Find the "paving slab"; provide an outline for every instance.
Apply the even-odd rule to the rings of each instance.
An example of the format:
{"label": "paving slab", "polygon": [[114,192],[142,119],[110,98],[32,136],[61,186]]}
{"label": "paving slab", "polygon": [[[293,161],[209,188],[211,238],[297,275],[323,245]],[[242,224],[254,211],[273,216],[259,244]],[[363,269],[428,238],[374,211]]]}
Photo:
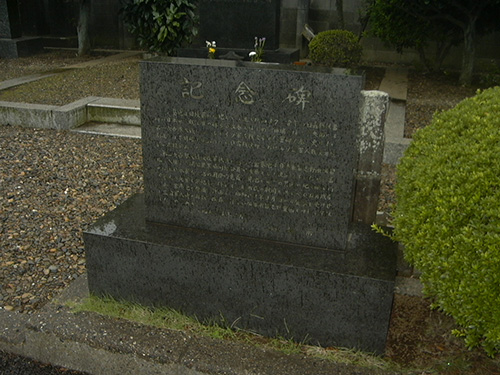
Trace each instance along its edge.
{"label": "paving slab", "polygon": [[134,138],[141,138],[141,127],[134,125],[127,125],[112,123],[88,122],[83,125],[72,130],[72,131],[81,133],[94,134],[107,135],[112,136]]}
{"label": "paving slab", "polygon": [[385,75],[378,90],[388,93],[391,99],[385,125],[385,142],[383,162],[390,165],[396,165],[411,142],[410,138],[404,138],[404,132],[406,112],[406,107],[408,80],[408,68],[388,67]]}
{"label": "paving slab", "polygon": [[88,104],[87,109],[87,122],[98,122],[141,126],[140,105],[140,101],[138,100],[107,98],[99,98],[101,99]]}
{"label": "paving slab", "polygon": [[45,78],[56,75],[58,73],[40,73],[38,74],[34,74],[17,78],[15,78],[0,82],[0,91],[4,90],[24,84],[39,80]]}
{"label": "paving slab", "polygon": [[386,140],[394,141],[395,140],[404,138],[404,128],[406,112],[405,103],[399,102],[391,101],[389,108],[388,114],[386,120],[385,128],[385,132]]}
{"label": "paving slab", "polygon": [[387,92],[392,100],[397,100],[406,101],[407,99],[408,72],[408,68],[402,67],[387,67],[385,76],[382,81],[379,90],[382,91]]}

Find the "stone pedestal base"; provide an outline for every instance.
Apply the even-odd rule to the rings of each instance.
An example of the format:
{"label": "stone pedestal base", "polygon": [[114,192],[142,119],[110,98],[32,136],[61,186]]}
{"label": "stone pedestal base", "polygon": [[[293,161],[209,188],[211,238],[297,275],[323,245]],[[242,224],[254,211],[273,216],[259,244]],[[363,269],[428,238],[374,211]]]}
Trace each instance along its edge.
{"label": "stone pedestal base", "polygon": [[227,324],[271,336],[278,335],[324,346],[339,346],[356,348],[370,352],[383,353],[391,312],[395,274],[395,244],[370,230],[368,226],[354,225],[350,233],[348,249],[335,250],[289,244],[146,222],[143,195],[137,195],[101,219],[84,234],[90,292],[99,295],[106,295],[154,306],[168,306],[203,320],[220,321],[222,317]]}
{"label": "stone pedestal base", "polygon": [[[300,59],[300,54],[298,49],[278,49],[271,51],[265,51],[264,56],[264,62],[286,64],[290,64]],[[203,58],[207,58],[208,48],[182,48],[178,50],[178,57]],[[242,57],[246,61],[250,61],[249,53],[252,50],[235,48],[217,48],[217,59],[221,58],[228,53],[233,52]]]}
{"label": "stone pedestal base", "polygon": [[13,58],[24,57],[32,55],[43,51],[43,46],[42,39],[38,37],[23,37],[19,38],[13,39],[8,39],[0,38],[0,58]]}

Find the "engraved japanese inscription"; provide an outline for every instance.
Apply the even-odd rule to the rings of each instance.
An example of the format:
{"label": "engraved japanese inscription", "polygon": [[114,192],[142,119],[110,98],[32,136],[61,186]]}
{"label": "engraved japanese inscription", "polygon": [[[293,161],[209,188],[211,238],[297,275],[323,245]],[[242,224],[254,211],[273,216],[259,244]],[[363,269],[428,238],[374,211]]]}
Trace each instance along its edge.
{"label": "engraved japanese inscription", "polygon": [[355,144],[361,77],[276,70],[203,66],[180,64],[143,63],[143,79],[148,80],[147,91],[142,96],[159,103],[142,105],[146,201],[150,221],[329,248],[342,248],[345,244],[351,212],[354,171],[357,154]]}

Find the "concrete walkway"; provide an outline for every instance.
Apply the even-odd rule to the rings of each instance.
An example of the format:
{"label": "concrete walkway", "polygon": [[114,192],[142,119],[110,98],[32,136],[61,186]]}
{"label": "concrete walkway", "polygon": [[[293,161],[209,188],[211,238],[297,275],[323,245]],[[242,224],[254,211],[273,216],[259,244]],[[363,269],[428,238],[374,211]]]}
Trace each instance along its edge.
{"label": "concrete walkway", "polygon": [[1,82],[0,83],[0,90],[3,90],[14,87],[58,74],[62,72],[77,69],[81,69],[102,64],[102,63],[125,59],[129,57],[136,56],[143,53],[138,51],[128,51],[115,54],[102,58],[87,61],[76,64],[66,66],[47,72],[30,75],[16,78]]}
{"label": "concrete walkway", "polygon": [[392,68],[390,67],[386,69],[386,73],[381,83],[379,90],[389,93],[390,99],[390,104],[385,126],[385,146],[383,162],[395,166],[412,140],[404,137],[404,132],[408,81],[408,69],[404,68]]}
{"label": "concrete walkway", "polygon": [[[86,277],[80,277],[57,299],[50,303],[37,314],[29,315],[0,310],[0,349],[32,358],[44,362],[94,374],[112,375],[161,374],[186,375],[217,374],[247,375],[251,374],[274,375],[321,375],[342,374],[346,375],[395,374],[394,372],[336,363],[300,355],[287,355],[280,352],[258,348],[247,344],[193,336],[185,332],[158,329],[91,313],[72,314],[64,304],[69,301],[77,301],[89,295]],[[60,128],[65,120],[83,127],[73,129],[77,131],[122,136],[140,137],[140,111],[138,101],[120,101],[103,98],[88,98],[64,107],[24,105],[0,102],[0,123],[7,123],[38,127],[36,121],[44,121]],[[389,93],[391,100],[386,126],[386,148],[384,156],[384,163],[396,164],[409,141],[403,137],[407,80],[407,71],[399,69],[388,69],[380,89]],[[405,294],[419,294],[421,286],[417,280],[399,278],[395,291]]]}

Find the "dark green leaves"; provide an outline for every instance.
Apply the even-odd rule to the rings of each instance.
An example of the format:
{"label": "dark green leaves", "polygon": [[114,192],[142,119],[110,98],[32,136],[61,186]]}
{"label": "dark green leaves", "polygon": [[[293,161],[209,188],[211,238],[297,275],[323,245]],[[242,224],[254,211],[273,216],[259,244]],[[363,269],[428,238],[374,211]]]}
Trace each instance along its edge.
{"label": "dark green leaves", "polygon": [[193,37],[197,35],[197,18],[195,14],[195,7],[194,3],[188,0],[126,0],[121,11],[124,21],[127,26],[129,31],[136,37],[141,46],[153,52],[161,52],[170,55],[175,55],[178,48],[184,45],[191,43]]}
{"label": "dark green leaves", "polygon": [[398,181],[396,187],[397,203],[394,222],[396,239],[405,244],[405,257],[423,273],[422,277],[427,293],[435,299],[437,306],[455,318],[456,322],[462,327],[459,332],[469,346],[482,345],[490,355],[500,350],[500,106],[500,87],[495,87],[464,101],[451,110],[437,114],[430,125],[416,133],[413,141],[398,167]]}

